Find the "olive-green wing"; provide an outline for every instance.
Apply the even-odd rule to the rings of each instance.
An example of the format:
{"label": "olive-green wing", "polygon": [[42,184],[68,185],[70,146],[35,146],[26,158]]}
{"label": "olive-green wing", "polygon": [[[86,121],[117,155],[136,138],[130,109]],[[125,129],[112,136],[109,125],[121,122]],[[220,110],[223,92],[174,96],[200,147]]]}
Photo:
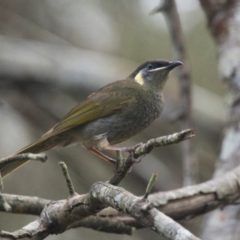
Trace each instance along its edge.
{"label": "olive-green wing", "polygon": [[[34,153],[38,153],[52,148],[49,144],[49,148],[46,144],[48,140],[57,135],[77,126],[83,125],[96,119],[108,116],[120,111],[127,107],[129,102],[129,99],[116,92],[115,95],[112,91],[110,94],[105,92],[98,92],[89,96],[87,100],[73,108],[62,120],[35,142],[27,146],[16,153],[17,154],[29,152]],[[3,177],[9,173],[23,164],[27,162],[27,160],[23,160],[18,162],[10,163],[6,163],[0,164],[0,171]]]}
{"label": "olive-green wing", "polygon": [[[134,91],[138,85],[131,87],[135,82],[128,79],[126,80],[121,80],[110,84],[100,89],[95,93],[91,94],[86,100],[78,105],[74,108],[62,119],[51,129],[35,142],[27,146],[13,155],[17,154],[30,152],[33,153],[39,153],[47,150],[52,148],[57,145],[52,142],[52,138],[60,134],[77,126],[80,126],[100,118],[106,117],[121,111],[134,101],[136,100],[136,91]],[[19,162],[9,163],[0,163],[0,171],[3,177],[12,171],[23,164],[27,162],[27,160],[17,161]]]}
{"label": "olive-green wing", "polygon": [[89,96],[88,99],[74,108],[49,131],[41,137],[44,139],[57,135],[64,132],[77,126],[80,126],[87,123],[95,120],[99,118],[106,117],[122,110],[129,105],[129,99],[116,92],[116,94],[112,93],[114,92],[109,93],[101,92],[102,93],[97,92]]}

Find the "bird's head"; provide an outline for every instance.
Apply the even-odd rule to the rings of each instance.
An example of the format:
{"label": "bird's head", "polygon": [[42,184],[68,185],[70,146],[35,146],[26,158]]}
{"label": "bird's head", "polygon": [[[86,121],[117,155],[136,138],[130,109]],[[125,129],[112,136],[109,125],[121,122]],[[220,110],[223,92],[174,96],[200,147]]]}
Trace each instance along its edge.
{"label": "bird's head", "polygon": [[148,61],[139,66],[129,77],[135,81],[140,85],[144,87],[153,89],[160,90],[163,88],[169,72],[176,67],[183,64],[179,61],[174,61],[170,62],[161,60],[155,60],[153,61]]}

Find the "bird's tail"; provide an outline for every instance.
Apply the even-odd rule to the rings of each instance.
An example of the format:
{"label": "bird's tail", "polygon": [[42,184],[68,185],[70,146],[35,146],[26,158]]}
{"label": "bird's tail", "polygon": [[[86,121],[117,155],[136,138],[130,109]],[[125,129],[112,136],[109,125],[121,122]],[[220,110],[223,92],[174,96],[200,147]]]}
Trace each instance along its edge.
{"label": "bird's tail", "polygon": [[[50,149],[54,147],[53,145],[53,141],[50,140],[52,139],[42,139],[40,138],[39,140],[27,146],[9,157],[12,157],[18,154],[27,153],[39,153]],[[22,165],[29,161],[23,159],[23,160],[9,163],[5,162],[1,163],[1,160],[0,163],[0,169],[1,175],[2,177],[6,176],[6,175]]]}

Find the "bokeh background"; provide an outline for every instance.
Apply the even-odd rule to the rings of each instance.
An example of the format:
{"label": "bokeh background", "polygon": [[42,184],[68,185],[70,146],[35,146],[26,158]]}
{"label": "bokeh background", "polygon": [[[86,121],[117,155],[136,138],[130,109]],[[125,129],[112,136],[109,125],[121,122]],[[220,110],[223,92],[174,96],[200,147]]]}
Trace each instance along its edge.
{"label": "bokeh background", "polygon": [[[159,4],[159,0],[141,0],[137,1],[121,0],[117,1],[105,0],[46,0],[42,1],[30,0],[0,0],[0,158],[11,154],[35,140],[51,127],[74,106],[89,94],[105,84],[127,77],[138,65],[147,60],[158,59],[176,60],[172,50],[172,44],[164,18],[161,14],[149,15],[150,11]],[[193,85],[193,109],[194,127],[198,136],[193,140],[199,163],[200,174],[199,178],[201,182],[211,178],[220,148],[222,128],[224,128],[225,112],[227,101],[223,99],[224,88],[217,75],[216,54],[214,43],[209,35],[204,15],[197,0],[176,0],[182,24],[191,69]],[[9,193],[34,196],[55,200],[67,198],[68,192],[57,161],[67,162],[77,193],[86,193],[93,182],[108,180],[114,169],[107,163],[97,158],[78,145],[73,147],[52,150],[47,153],[49,158],[48,163],[31,162],[4,178],[5,192]],[[182,186],[181,144],[157,149],[143,159],[141,163],[135,165],[132,171],[120,185],[136,195],[142,195],[153,171],[160,173],[153,191],[171,190]],[[162,116],[143,132],[121,145],[131,145],[159,136],[182,130],[179,123],[171,121],[172,116],[179,108],[178,81],[173,70],[164,91],[166,104]],[[159,236],[149,230],[138,230],[131,236],[107,234],[81,228],[68,231],[58,236],[50,236],[48,239],[120,239],[159,239]],[[21,228],[37,217],[0,213],[0,229],[11,231]],[[197,235],[201,229],[201,217],[188,221],[180,221]]]}

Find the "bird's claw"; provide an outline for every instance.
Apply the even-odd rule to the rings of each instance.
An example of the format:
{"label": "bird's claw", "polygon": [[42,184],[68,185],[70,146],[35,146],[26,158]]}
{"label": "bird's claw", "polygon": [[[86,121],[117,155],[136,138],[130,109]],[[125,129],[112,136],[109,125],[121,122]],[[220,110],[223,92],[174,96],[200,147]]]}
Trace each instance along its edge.
{"label": "bird's claw", "polygon": [[132,158],[132,162],[135,163],[140,163],[142,159],[143,158],[136,158],[138,159]]}

